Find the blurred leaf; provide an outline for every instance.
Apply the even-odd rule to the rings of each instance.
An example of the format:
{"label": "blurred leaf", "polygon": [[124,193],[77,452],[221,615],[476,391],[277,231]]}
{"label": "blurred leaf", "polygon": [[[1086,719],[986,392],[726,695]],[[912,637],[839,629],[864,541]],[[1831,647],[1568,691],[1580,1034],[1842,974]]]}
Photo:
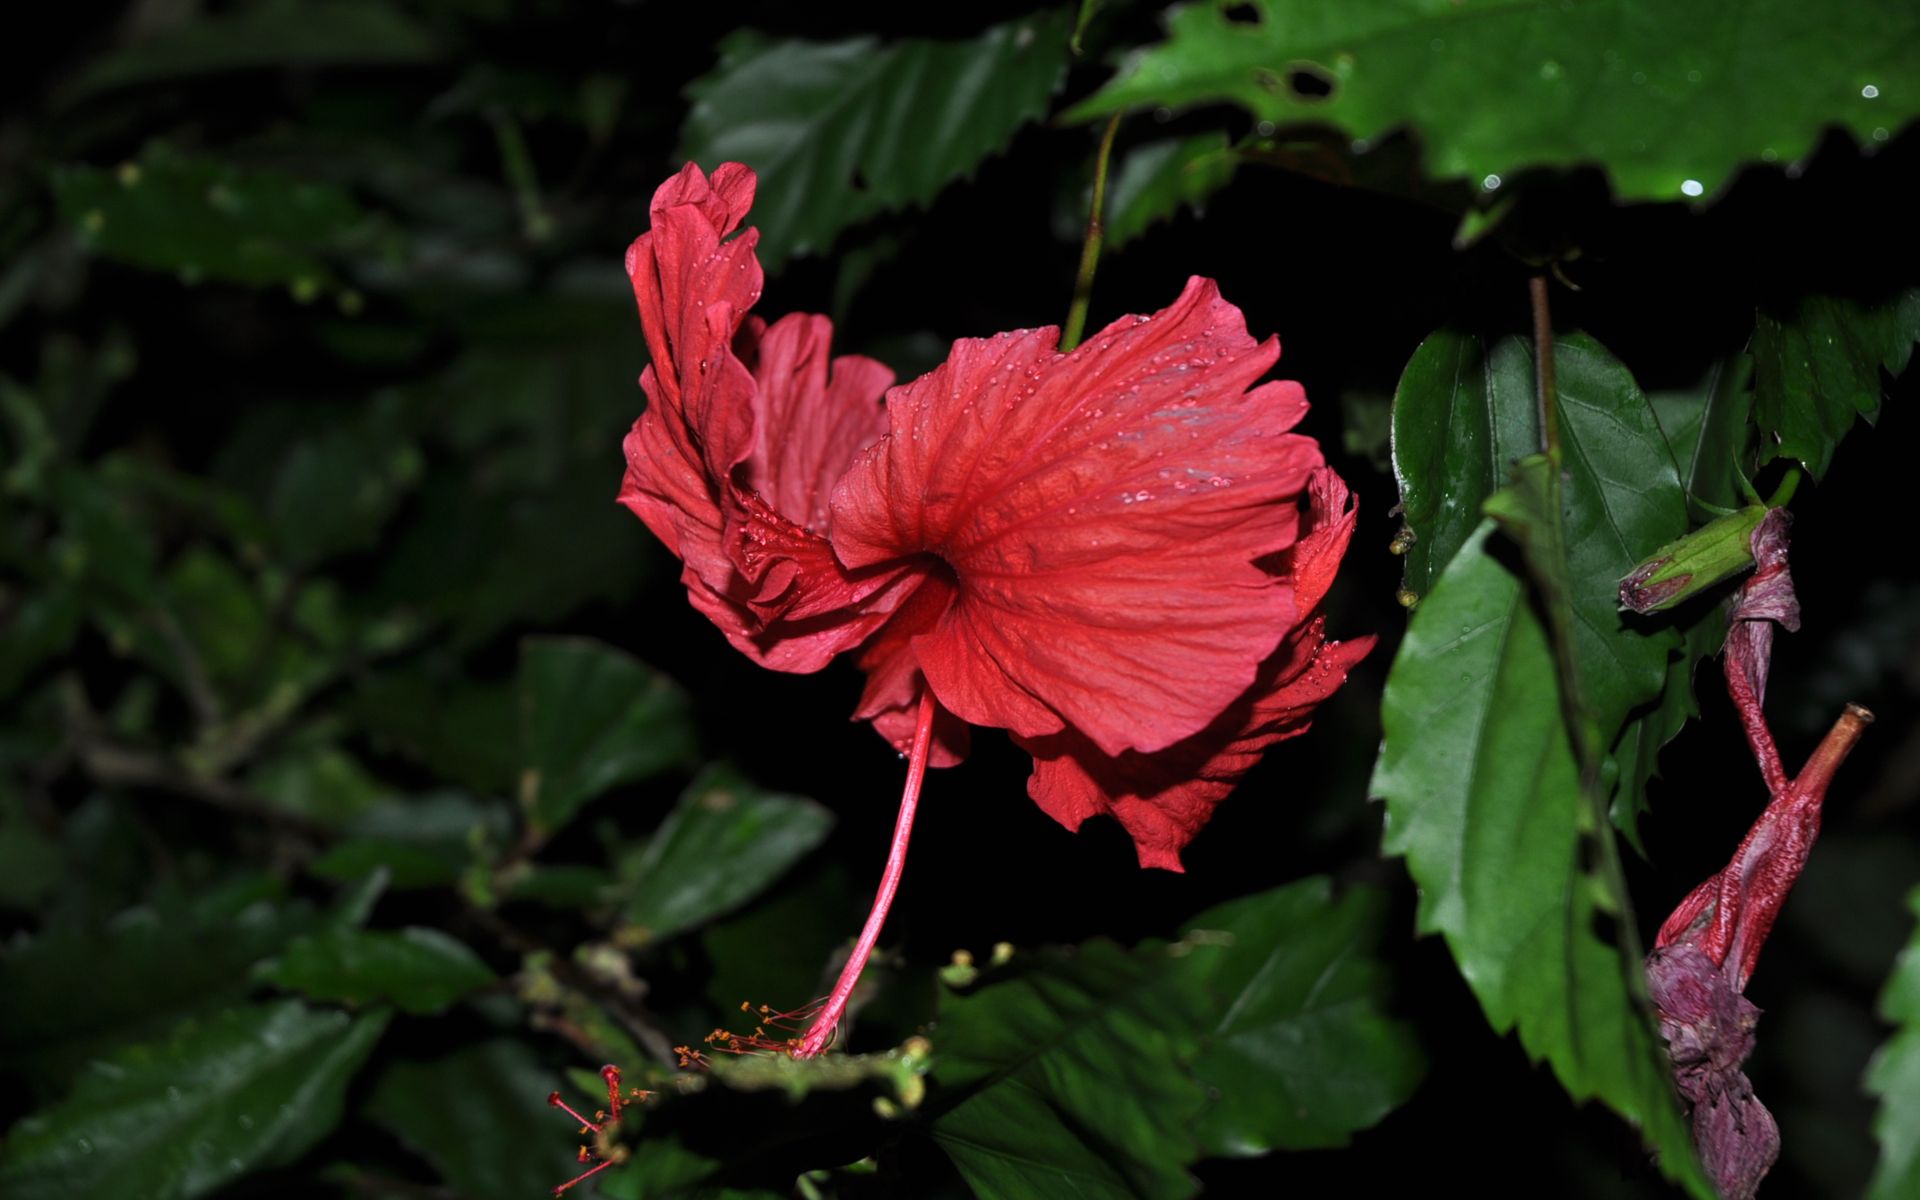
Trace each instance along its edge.
{"label": "blurred leaf", "polygon": [[136,266],[175,273],[188,283],[209,279],[254,286],[284,286],[299,300],[309,300],[336,284],[326,257],[370,244],[377,230],[349,192],[331,184],[185,156],[155,144],[137,161],[111,171],[77,164],[56,169],[50,180],[63,219],[75,226],[94,253]]}
{"label": "blurred leaf", "polygon": [[[857,895],[845,866],[829,856],[817,856],[798,870],[791,872],[758,902],[704,925],[697,940],[712,968],[704,994],[713,1011],[731,1013],[743,1002],[758,1003],[781,998],[824,994],[831,981],[823,978],[823,969],[861,918],[868,898]],[[869,964],[868,972],[878,971],[879,964]],[[861,1013],[864,1025],[871,1006]]]}
{"label": "blurred leaf", "polygon": [[371,931],[333,926],[293,940],[278,957],[256,966],[254,978],[317,1000],[341,1002],[354,1007],[387,1002],[415,1015],[439,1014],[469,992],[493,983],[495,976],[469,947],[438,930],[412,927],[397,931]]}
{"label": "blurred leaf", "polygon": [[388,871],[393,888],[412,889],[452,884],[475,856],[474,843],[503,839],[508,830],[509,816],[503,805],[490,805],[458,793],[442,792],[417,797],[393,798],[372,808],[347,826],[344,839],[310,865],[309,870],[318,877],[342,881],[359,880],[382,868]]}
{"label": "blurred leaf", "polygon": [[964,1098],[932,1118],[931,1132],[980,1200],[1058,1195],[1095,1198],[1187,1197],[1195,1187],[1184,1167],[1199,1151],[1187,1129],[1206,1107],[1207,1096],[1187,1067],[1208,1014],[1199,991],[1169,984],[1164,945],[1130,954],[1109,942],[1095,940],[1068,954],[1048,953],[1023,959],[985,978],[980,986],[943,1000],[933,1078]]}
{"label": "blurred leaf", "polygon": [[510,685],[476,682],[449,671],[389,670],[372,675],[346,703],[347,710],[365,726],[379,749],[411,759],[443,780],[480,792],[506,793],[512,787],[518,767],[516,693]]}
{"label": "blurred leaf", "polygon": [[1881,370],[1897,375],[1904,371],[1920,333],[1920,290],[1909,290],[1883,304],[1869,305],[1829,296],[1810,296],[1786,313],[1760,312],[1752,349],[1755,382],[1754,417],[1763,432],[1772,439],[1765,457],[1799,459],[1816,480],[1825,476],[1835,448],[1859,416],[1876,421],[1884,392]]}
{"label": "blurred leaf", "polygon": [[1699,386],[1688,390],[1653,393],[1648,397],[1671,449],[1695,518],[1704,519],[1719,509],[1737,507],[1742,499],[1740,480],[1751,471],[1753,359],[1743,353],[1715,363]]}
{"label": "blurred leaf", "polygon": [[1169,218],[1182,209],[1202,210],[1207,200],[1230,182],[1239,164],[1223,131],[1176,139],[1165,139],[1142,144],[1129,151],[1115,172],[1108,198],[1108,217],[1104,228],[1108,246],[1116,249],[1145,233],[1152,224]]}
{"label": "blurred leaf", "polygon": [[240,999],[247,992],[249,968],[319,922],[309,907],[280,903],[279,888],[269,882],[244,880],[186,901],[170,900],[124,912],[103,929],[52,929],[30,940],[18,936],[0,955],[0,1055],[17,1074],[33,1080],[40,1094],[86,1061],[129,1039],[157,1036],[185,1013]]}
{"label": "blurred leaf", "polygon": [[293,1162],[329,1132],[341,1118],[345,1088],[387,1025],[384,1013],[355,1018],[289,1002],[233,1009],[202,1023],[188,1021],[163,1042],[130,1047],[82,1073],[65,1102],[21,1120],[0,1150],[0,1190],[12,1200],[108,1195],[161,1200],[202,1196],[251,1171]]}
{"label": "blurred leaf", "polygon": [[342,828],[371,809],[388,795],[390,789],[366,771],[360,762],[334,744],[299,745],[266,759],[247,776],[247,789],[277,811],[297,815],[327,827]]}
{"label": "blurred leaf", "polygon": [[719,67],[688,90],[693,102],[683,133],[682,155],[711,169],[728,160],[742,161],[759,173],[758,198],[750,222],[761,230],[760,256],[771,270],[795,253],[826,252],[840,232],[875,215],[930,203],[949,183],[970,175],[987,156],[1005,147],[1017,130],[1045,115],[1050,98],[1066,76],[1066,14],[1052,11],[994,27],[972,41],[948,42],[912,39],[883,44],[871,36],[830,43],[776,41],[752,32],[736,33],[722,43]]}
{"label": "blurred leaf", "polygon": [[388,1129],[429,1160],[456,1195],[473,1200],[520,1200],[543,1195],[578,1172],[566,1121],[546,1101],[557,1080],[521,1042],[493,1038],[428,1062],[401,1061],[384,1071],[364,1109],[368,1118]]}
{"label": "blurred leaf", "polygon": [[1920,46],[1911,9],[1899,0],[1868,0],[1839,11],[1816,10],[1791,0],[1721,0],[1679,7],[1652,0],[1553,5],[1445,0],[1378,0],[1331,6],[1304,0],[1219,1],[1175,7],[1168,16],[1169,40],[1129,59],[1111,84],[1067,114],[1080,120],[1119,111],[1231,100],[1263,120],[1285,125],[1333,125],[1349,138],[1371,141],[1404,126],[1417,134],[1432,178],[1464,178],[1491,191],[1529,168],[1599,164],[1622,200],[1676,200],[1713,194],[1753,159],[1794,161],[1809,155],[1826,127],[1836,123],[1871,145],[1919,114],[1920,95],[1903,84],[1920,72]]}
{"label": "blurred leaf", "polygon": [[1496,1032],[1516,1031],[1531,1057],[1546,1059],[1575,1100],[1599,1098],[1640,1128],[1668,1172],[1705,1200],[1712,1196],[1693,1159],[1690,1136],[1673,1099],[1665,1055],[1628,979],[1640,967],[1595,932],[1602,916],[1629,911],[1611,879],[1582,863],[1581,836],[1607,836],[1593,829],[1563,717],[1553,653],[1521,581],[1486,550],[1492,522],[1481,523],[1416,610],[1388,678],[1382,709],[1384,742],[1370,791],[1387,801],[1386,853],[1404,856],[1419,889],[1419,928],[1442,934]]}
{"label": "blurred leaf", "polygon": [[1272,1151],[1345,1146],[1351,1133],[1374,1124],[1410,1097],[1424,1071],[1424,1056],[1411,1027],[1387,1015],[1393,980],[1377,954],[1386,925],[1388,902],[1384,892],[1357,887],[1336,898],[1326,877],[1315,877],[1213,908],[1186,924],[1187,961],[1177,968],[1191,971],[1212,996],[1215,1016],[1192,1070],[1216,1099],[1194,1127],[1202,1146],[1210,1154],[1248,1156]]}
{"label": "blurred leaf", "polygon": [[333,556],[371,546],[422,470],[421,456],[411,444],[397,441],[374,421],[358,427],[339,425],[303,438],[290,448],[279,468],[267,515],[289,567],[305,568]]}
{"label": "blurred leaf", "polygon": [[587,910],[603,907],[616,891],[616,880],[612,873],[602,868],[578,865],[525,864],[523,869],[510,880],[503,899],[537,903],[559,909]]}
{"label": "blurred leaf", "polygon": [[641,780],[688,761],[695,750],[696,736],[683,693],[671,680],[611,646],[584,639],[541,637],[523,641],[519,681],[522,727],[523,772],[520,799],[531,826],[543,836],[563,827],[585,802],[615,787]]}
{"label": "blurred leaf", "polygon": [[[0,908],[29,909],[49,897],[59,884],[66,867],[58,841],[34,821],[6,778],[0,774]],[[4,978],[5,967],[0,965],[0,978]],[[0,964],[5,963],[4,952],[0,952]]]}
{"label": "blurred leaf", "polygon": [[[1901,954],[1879,1000],[1879,1015],[1896,1027],[1895,1035],[1874,1055],[1864,1085],[1880,1100],[1881,1108],[1873,1126],[1881,1144],[1881,1158],[1867,1193],[1869,1200],[1897,1200],[1920,1193],[1920,933]],[[1920,888],[1909,895],[1908,909],[1920,918]]]}
{"label": "blurred leaf", "polygon": [[623,908],[625,920],[652,940],[661,940],[727,913],[765,889],[823,841],[833,824],[833,814],[812,799],[764,791],[730,765],[716,764],[703,770],[642,851],[620,870],[629,887]]}

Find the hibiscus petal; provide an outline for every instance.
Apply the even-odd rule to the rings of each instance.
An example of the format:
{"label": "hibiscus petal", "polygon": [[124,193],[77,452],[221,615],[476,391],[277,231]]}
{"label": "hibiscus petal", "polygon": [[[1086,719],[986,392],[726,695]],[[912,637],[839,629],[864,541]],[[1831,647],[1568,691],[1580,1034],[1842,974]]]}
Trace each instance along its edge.
{"label": "hibiscus petal", "polygon": [[794,315],[768,327],[746,315],[762,289],[753,229],[725,241],[745,217],[755,189],[753,173],[735,163],[721,166],[709,180],[691,163],[655,193],[651,229],[634,243],[626,258],[653,361],[641,378],[650,403],[624,443],[629,467],[619,496],[686,565],[682,575],[691,600],[743,653],[770,668],[807,673],[868,638],[904,596],[905,566],[848,574],[822,536],[830,486],[859,449],[884,433],[886,416],[879,402],[892,373],[870,358],[830,358],[831,325],[824,317]]}
{"label": "hibiscus petal", "polygon": [[1107,755],[1088,740],[1070,731],[1044,738],[1014,738],[1035,757],[1028,793],[1044,811],[1074,831],[1089,817],[1104,814],[1116,818],[1133,838],[1141,866],[1181,871],[1180,852],[1272,744],[1307,732],[1313,710],[1344,682],[1349,671],[1374,647],[1374,637],[1322,644],[1317,620],[1300,643],[1312,647],[1288,676],[1267,685],[1266,691],[1233,706],[1206,730],[1158,752]]}
{"label": "hibiscus petal", "polygon": [[831,322],[824,316],[789,313],[753,340],[753,369],[758,389],[755,438],[740,481],[760,493],[777,513],[817,533],[827,530],[832,487],[860,451],[877,441],[888,429],[882,398],[895,379],[891,369],[872,359],[854,355],[830,360]]}
{"label": "hibiscus petal", "polygon": [[941,559],[958,583],[953,604],[912,645],[918,665],[941,704],[967,721],[1035,737],[1073,728],[1107,753],[1159,750],[1203,729],[1252,684],[1260,664],[1295,622],[1297,610],[1288,579],[1255,563],[1294,544],[1298,523],[1296,497],[1322,458],[1313,440],[1288,433],[1306,408],[1302,390],[1290,381],[1252,387],[1279,356],[1276,341],[1255,342],[1212,282],[1195,278],[1171,307],[1151,317],[1124,318],[1063,356],[1052,328],[957,342],[945,365],[888,395],[890,436],[862,454],[834,492],[830,540],[850,568],[921,555]]}

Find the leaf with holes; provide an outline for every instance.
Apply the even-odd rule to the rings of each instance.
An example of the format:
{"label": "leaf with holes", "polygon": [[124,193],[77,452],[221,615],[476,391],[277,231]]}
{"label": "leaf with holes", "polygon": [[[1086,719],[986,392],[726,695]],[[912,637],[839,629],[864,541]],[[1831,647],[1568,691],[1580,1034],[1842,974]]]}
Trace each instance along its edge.
{"label": "leaf with holes", "polygon": [[724,41],[717,70],[690,88],[693,105],[683,132],[682,155],[711,168],[726,160],[744,162],[760,175],[754,222],[761,231],[759,257],[771,270],[792,254],[827,251],[840,232],[875,215],[927,204],[948,184],[970,175],[986,157],[1004,148],[1017,130],[1043,117],[1066,72],[1067,14],[1042,13],[991,28],[975,40],[953,42],[913,39],[884,43],[871,36],[830,43],[776,40],[746,31]]}
{"label": "leaf with holes", "polygon": [[1333,125],[1349,138],[1369,140],[1410,127],[1424,148],[1429,176],[1467,179],[1490,190],[1527,169],[1598,164],[1624,199],[1687,199],[1714,194],[1750,160],[1795,161],[1810,154],[1827,126],[1839,125],[1867,144],[1886,139],[1920,112],[1920,14],[1904,0],[1867,0],[1842,6],[1811,6],[1796,0],[1710,0],[1679,6],[1659,0],[1608,0],[1579,4],[1443,0],[1379,0],[1331,5],[1312,0],[1216,0],[1173,8],[1166,41],[1128,59],[1115,80],[1067,115],[1081,120],[1115,112],[1229,101],[1276,125]]}

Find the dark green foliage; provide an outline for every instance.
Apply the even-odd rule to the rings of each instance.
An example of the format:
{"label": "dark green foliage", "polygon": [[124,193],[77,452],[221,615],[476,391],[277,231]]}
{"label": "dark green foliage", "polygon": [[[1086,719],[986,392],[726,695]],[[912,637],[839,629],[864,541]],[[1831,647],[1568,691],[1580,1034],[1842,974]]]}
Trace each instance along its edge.
{"label": "dark green foliage", "polygon": [[[1828,803],[1828,831],[1752,985],[1764,1021],[1753,1076],[1786,1134],[1768,1197],[1913,1191],[1920,1086],[1912,938],[1891,897],[1912,887],[1917,558],[1907,546],[1916,298],[1915,16],[1905,4],[1397,1],[965,8],[508,4],[496,0],[253,0],[50,9],[0,127],[0,1062],[0,1196],[541,1196],[579,1171],[582,1144],[629,1156],[569,1197],[1402,1195],[1457,1178],[1494,1194],[1656,1197],[1698,1185],[1636,974],[1653,923],[1727,855],[1765,796],[1718,692],[1727,582],[1669,611],[1622,617],[1616,580],[1652,549],[1796,481],[1794,568],[1808,630],[1780,639],[1769,707],[1790,768],[1846,699],[1882,717]],[[832,311],[836,346],[917,376],[957,339],[1061,321],[1087,224],[1095,140],[1108,113],[1117,127],[1091,324],[1163,307],[1189,275],[1213,277],[1315,402],[1302,424],[1361,498],[1352,549],[1326,607],[1328,637],[1383,640],[1303,737],[1277,746],[1188,850],[1189,874],[1143,873],[1107,822],[1069,838],[1023,794],[1025,763],[994,733],[929,781],[902,893],[830,1057],[729,1056],[700,1041],[715,1025],[779,1042],[830,984],[879,872],[904,767],[851,713],[856,672],[786,677],[754,668],[688,606],[678,564],[615,499],[647,354],[620,264],[656,186],[687,159],[755,166],[767,317]],[[1553,279],[1558,446],[1542,433],[1525,279]],[[546,1101],[600,1111],[606,1062],[645,1092],[598,1141]]]}

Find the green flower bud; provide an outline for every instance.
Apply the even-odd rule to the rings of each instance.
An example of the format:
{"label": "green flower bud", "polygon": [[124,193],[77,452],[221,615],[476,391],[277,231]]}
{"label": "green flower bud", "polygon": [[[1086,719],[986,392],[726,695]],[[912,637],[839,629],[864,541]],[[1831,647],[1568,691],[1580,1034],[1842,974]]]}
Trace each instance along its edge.
{"label": "green flower bud", "polygon": [[1619,582],[1620,609],[1645,614],[1672,608],[1685,600],[1753,566],[1752,535],[1770,510],[1766,506],[1755,504],[1731,513],[1660,548]]}

